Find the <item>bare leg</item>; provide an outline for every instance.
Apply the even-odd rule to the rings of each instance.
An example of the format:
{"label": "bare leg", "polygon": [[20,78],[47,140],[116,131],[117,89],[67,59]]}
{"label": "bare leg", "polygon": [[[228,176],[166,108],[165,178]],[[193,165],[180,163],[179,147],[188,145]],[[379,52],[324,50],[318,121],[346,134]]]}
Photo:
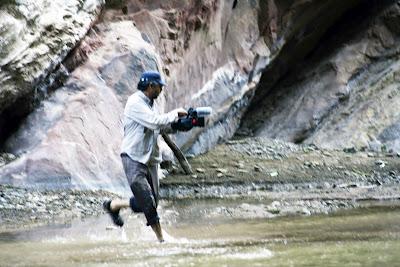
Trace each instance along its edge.
{"label": "bare leg", "polygon": [[158,240],[160,243],[164,242],[164,240],[161,227],[160,223],[159,222],[150,226],[152,227],[152,228],[156,235]]}
{"label": "bare leg", "polygon": [[113,211],[117,211],[121,209],[122,208],[129,208],[130,206],[129,199],[127,200],[117,199],[115,199],[111,201],[110,205],[110,209]]}

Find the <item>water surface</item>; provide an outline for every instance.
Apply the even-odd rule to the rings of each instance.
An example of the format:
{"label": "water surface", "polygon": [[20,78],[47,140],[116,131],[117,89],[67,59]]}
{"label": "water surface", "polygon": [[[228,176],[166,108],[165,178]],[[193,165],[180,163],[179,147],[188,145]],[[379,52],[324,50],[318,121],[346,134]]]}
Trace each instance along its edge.
{"label": "water surface", "polygon": [[167,242],[162,244],[156,243],[154,235],[146,225],[143,216],[123,212],[126,223],[125,228],[108,230],[110,221],[107,215],[82,221],[78,220],[60,225],[51,225],[26,231],[6,232],[0,234],[0,258],[1,266],[178,266],[357,266],[400,266],[400,204],[396,202],[365,203],[361,209],[345,211],[329,215],[265,218],[234,218],[221,211],[221,207],[234,207],[242,204],[244,200],[205,200],[164,202],[161,209],[161,215],[166,233]]}

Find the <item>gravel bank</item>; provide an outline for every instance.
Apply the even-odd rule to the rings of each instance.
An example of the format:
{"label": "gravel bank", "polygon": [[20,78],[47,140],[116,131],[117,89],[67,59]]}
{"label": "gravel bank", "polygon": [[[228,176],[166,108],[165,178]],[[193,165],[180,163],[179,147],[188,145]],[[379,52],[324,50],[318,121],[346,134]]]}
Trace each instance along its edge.
{"label": "gravel bank", "polygon": [[0,231],[3,230],[30,227],[55,222],[64,222],[76,218],[84,218],[88,216],[94,216],[103,213],[102,206],[102,202],[107,198],[117,197],[117,195],[104,191],[84,191],[74,190],[52,191],[40,191],[32,189],[17,188],[10,186],[0,185]]}
{"label": "gravel bank", "polygon": [[[339,150],[323,150],[313,146],[300,146],[275,140],[260,138],[248,138],[248,139],[229,141],[206,154],[189,160],[196,174],[187,176],[177,167],[170,169],[170,175],[161,180],[161,195],[164,200],[199,199],[223,199],[238,198],[243,200],[243,204],[236,207],[216,207],[216,211],[235,218],[261,217],[266,218],[278,216],[324,214],[343,209],[358,207],[362,201],[400,201],[400,155],[383,152],[357,151],[353,149]],[[0,230],[20,228],[55,222],[64,222],[72,219],[103,214],[102,205],[103,199],[119,197],[106,191],[80,191],[76,190],[54,191],[41,191],[0,185]],[[251,204],[246,203],[250,199]]]}

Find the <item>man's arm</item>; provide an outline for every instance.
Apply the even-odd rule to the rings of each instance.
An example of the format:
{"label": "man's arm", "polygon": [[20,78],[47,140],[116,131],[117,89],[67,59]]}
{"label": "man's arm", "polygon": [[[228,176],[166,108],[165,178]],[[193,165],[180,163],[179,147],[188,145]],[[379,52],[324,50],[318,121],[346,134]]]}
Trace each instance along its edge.
{"label": "man's arm", "polygon": [[128,105],[125,110],[124,115],[134,120],[140,124],[152,130],[160,129],[165,127],[169,127],[170,124],[178,120],[180,115],[187,112],[184,109],[180,108],[174,110],[170,112],[163,114],[159,114],[153,110],[148,106],[145,103],[135,102]]}

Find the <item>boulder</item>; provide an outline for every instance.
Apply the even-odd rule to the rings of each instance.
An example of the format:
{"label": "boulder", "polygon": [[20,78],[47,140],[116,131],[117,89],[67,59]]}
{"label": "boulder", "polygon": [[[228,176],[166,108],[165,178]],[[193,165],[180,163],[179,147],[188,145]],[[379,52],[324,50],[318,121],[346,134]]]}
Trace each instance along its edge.
{"label": "boulder", "polygon": [[[65,85],[57,90],[32,113],[27,117],[26,122],[5,144],[6,150],[18,155],[17,159],[0,169],[0,183],[5,183],[27,187],[52,188],[104,189],[128,195],[129,191],[119,155],[122,138],[122,118],[124,105],[129,95],[136,91],[136,85],[141,73],[145,70],[152,69],[156,70],[160,68],[160,61],[154,47],[144,40],[141,34],[135,27],[132,22],[124,21],[96,25],[97,32],[86,37],[85,43],[94,43],[88,39],[101,38],[102,45],[88,55],[87,61],[73,72]],[[163,107],[163,99],[160,95],[159,106]]]}
{"label": "boulder", "polygon": [[31,112],[36,102],[44,97],[50,84],[54,82],[54,73],[58,72],[58,76],[67,75],[66,70],[58,68],[68,54],[80,41],[86,34],[99,14],[105,0],[73,0],[69,1],[55,0],[44,0],[38,1],[26,0],[24,1],[6,1],[0,4],[0,143],[17,127],[16,122]]}

